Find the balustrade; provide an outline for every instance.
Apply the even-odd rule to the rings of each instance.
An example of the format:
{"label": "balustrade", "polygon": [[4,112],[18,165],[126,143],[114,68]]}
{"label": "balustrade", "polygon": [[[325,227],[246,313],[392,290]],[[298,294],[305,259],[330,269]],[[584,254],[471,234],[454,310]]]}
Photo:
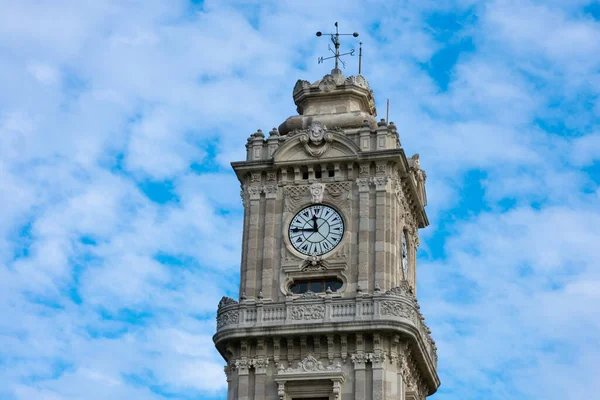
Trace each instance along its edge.
{"label": "balustrade", "polygon": [[261,301],[246,300],[240,304],[232,299],[222,300],[217,315],[217,332],[234,328],[245,328],[305,324],[309,322],[330,323],[353,321],[398,321],[412,326],[417,329],[433,363],[437,366],[437,357],[435,343],[431,338],[429,329],[424,321],[418,305],[414,299],[408,296],[397,296],[394,293],[352,298],[344,298],[312,294],[310,297],[293,299],[289,298],[285,302],[265,303]]}

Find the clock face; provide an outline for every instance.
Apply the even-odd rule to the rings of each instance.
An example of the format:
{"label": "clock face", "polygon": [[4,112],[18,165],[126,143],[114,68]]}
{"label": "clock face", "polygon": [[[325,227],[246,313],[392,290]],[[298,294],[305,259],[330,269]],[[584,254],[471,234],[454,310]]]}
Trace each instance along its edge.
{"label": "clock face", "polygon": [[339,244],[343,236],[344,230],[344,223],[340,214],[331,207],[320,204],[306,207],[297,213],[291,221],[289,229],[289,238],[292,245],[299,252],[306,255],[322,255],[331,251]]}
{"label": "clock face", "polygon": [[408,278],[407,274],[408,272],[408,254],[406,238],[404,231],[402,234],[402,267],[404,275],[404,279],[407,280]]}

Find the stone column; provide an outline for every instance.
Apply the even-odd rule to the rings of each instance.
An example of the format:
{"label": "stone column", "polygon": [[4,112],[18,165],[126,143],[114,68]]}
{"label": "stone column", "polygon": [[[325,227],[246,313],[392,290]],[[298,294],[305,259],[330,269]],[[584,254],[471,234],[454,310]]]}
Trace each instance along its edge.
{"label": "stone column", "polygon": [[364,352],[364,340],[362,334],[358,333],[356,336],[356,353],[352,354],[351,358],[354,364],[355,376],[354,385],[355,383],[355,400],[367,400],[366,387],[366,362],[367,360],[366,355]]}
{"label": "stone column", "polygon": [[385,376],[384,365],[386,357],[385,353],[380,352],[378,353],[373,353],[369,356],[371,356],[373,379],[373,391],[372,400],[382,400],[386,399],[385,388]]}
{"label": "stone column", "polygon": [[242,295],[245,291],[247,273],[246,272],[248,245],[248,234],[250,217],[249,198],[250,197],[246,186],[241,190],[241,196],[244,209],[243,231],[242,242],[242,250],[241,263],[240,280],[239,293],[238,295],[241,300]]}
{"label": "stone column", "polygon": [[383,350],[382,338],[380,334],[373,334],[373,346],[374,350],[373,353],[369,354],[369,358],[372,364],[372,400],[385,400],[385,392],[384,387],[385,381],[384,366],[386,355]]}
{"label": "stone column", "polygon": [[238,400],[249,400],[250,393],[250,389],[249,370],[251,366],[251,362],[248,358],[249,352],[249,344],[247,340],[242,340],[240,343],[240,351],[241,359],[236,360],[235,365],[238,372]]}
{"label": "stone column", "polygon": [[227,395],[227,400],[234,400],[234,389],[235,385],[232,384],[233,379],[232,378],[233,373],[235,368],[228,364],[224,368],[225,373],[228,386]]}
{"label": "stone column", "polygon": [[[260,219],[260,199],[262,188],[257,185],[248,186],[249,200],[249,215],[248,238],[246,265],[246,278],[244,291],[247,295],[255,298],[258,294],[257,285],[257,274],[259,249]],[[252,181],[256,180],[260,183],[260,174],[252,173]]]}
{"label": "stone column", "polygon": [[[394,192],[393,185],[389,194],[390,214],[390,236],[389,240],[390,244],[390,262],[389,260],[391,274],[390,285],[392,287],[396,287],[399,285],[398,274],[400,266],[398,255],[398,231],[399,227],[398,222],[398,210]],[[394,184],[392,179],[391,185]]]}
{"label": "stone column", "polygon": [[354,386],[355,400],[366,400],[366,362],[365,355],[357,353],[352,355],[352,360],[354,364],[355,375],[354,380]]}
{"label": "stone column", "polygon": [[267,184],[264,188],[266,201],[265,210],[265,223],[263,244],[263,258],[262,279],[261,288],[263,295],[266,299],[272,299],[273,295],[274,265],[275,259],[276,235],[275,237],[276,200],[278,188],[276,184],[276,172],[267,172]]}
{"label": "stone column", "polygon": [[266,358],[266,344],[264,339],[258,339],[256,347],[256,358],[253,362],[254,367],[255,371],[255,392],[254,399],[266,399],[266,379],[267,369],[270,361]]}
{"label": "stone column", "polygon": [[[365,177],[356,179],[359,192],[359,201],[358,248],[358,280],[357,284],[364,290],[369,289],[369,281],[370,247],[369,243],[370,239],[370,198],[369,178]],[[368,175],[368,164],[361,165],[361,171],[365,171],[362,168],[365,167]]]}
{"label": "stone column", "polygon": [[249,400],[250,388],[249,373],[250,365],[250,361],[246,359],[236,360],[236,368],[238,372],[238,400]]}
{"label": "stone column", "polygon": [[389,289],[388,278],[386,271],[387,264],[386,261],[386,232],[389,222],[386,215],[388,179],[385,175],[386,171],[386,167],[385,163],[377,163],[376,167],[377,175],[374,179],[376,194],[376,202],[375,247],[375,266],[374,287],[377,282],[383,289]]}

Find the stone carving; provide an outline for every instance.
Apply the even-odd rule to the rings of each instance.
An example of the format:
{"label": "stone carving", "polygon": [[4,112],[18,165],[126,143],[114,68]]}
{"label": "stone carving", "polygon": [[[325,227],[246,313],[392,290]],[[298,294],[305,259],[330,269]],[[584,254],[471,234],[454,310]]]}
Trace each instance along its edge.
{"label": "stone carving", "polygon": [[331,132],[327,132],[326,126],[316,121],[309,126],[308,130],[301,134],[299,139],[303,146],[307,154],[318,159],[320,157],[328,151],[333,140],[333,135]]}
{"label": "stone carving", "polygon": [[325,186],[324,184],[320,183],[314,183],[310,186],[309,190],[312,198],[312,203],[322,203]]}
{"label": "stone carving", "polygon": [[385,353],[381,352],[375,352],[373,353],[367,353],[366,358],[374,364],[376,363],[380,363],[380,364],[385,362],[387,356]]}
{"label": "stone carving", "polygon": [[267,199],[272,199],[276,198],[278,187],[277,185],[266,185],[264,186],[263,187],[263,192],[264,192]]}
{"label": "stone carving", "polygon": [[291,319],[296,320],[302,320],[323,319],[325,316],[325,307],[321,305],[304,305],[302,306],[296,306],[292,307],[291,314]]}
{"label": "stone carving", "polygon": [[261,181],[261,174],[259,173],[252,173],[250,177],[250,182],[253,183],[257,183]]}
{"label": "stone carving", "polygon": [[425,171],[420,168],[420,158],[419,154],[415,154],[411,157],[412,165],[412,169],[415,175],[416,180],[423,183],[426,181],[426,175]]}
{"label": "stone carving", "polygon": [[296,368],[288,367],[287,369],[282,366],[281,365],[278,374],[301,373],[319,372],[328,371],[341,371],[341,366],[339,363],[335,365],[324,366],[322,362],[309,353],[303,360],[298,362]]}
{"label": "stone carving", "polygon": [[365,78],[361,75],[357,75],[355,76],[351,76],[347,78],[346,77],[345,83],[347,84],[351,84],[370,90],[370,87],[368,83]]}
{"label": "stone carving", "polygon": [[218,305],[218,308],[221,308],[228,305],[238,305],[239,303],[233,299],[229,297],[225,296],[223,296]]}
{"label": "stone carving", "polygon": [[398,287],[395,287],[385,292],[386,295],[396,296],[407,297],[411,299],[414,299],[414,293],[408,281],[404,280],[403,279]]}
{"label": "stone carving", "polygon": [[389,181],[389,178],[386,176],[380,176],[376,177],[373,177],[372,180],[376,187],[376,191],[387,190]]}
{"label": "stone carving", "polygon": [[309,82],[305,80],[298,80],[295,85],[293,91],[293,93],[294,95],[300,91],[304,89],[306,89],[310,88],[310,82]]}
{"label": "stone carving", "polygon": [[[338,381],[334,381],[333,384],[333,390],[334,400],[339,400],[341,395],[341,383]],[[338,364],[339,366],[339,363]]]}
{"label": "stone carving", "polygon": [[252,360],[252,365],[253,365],[255,369],[257,374],[262,374],[266,373],[266,369],[268,368],[269,363],[269,359],[265,358],[257,358]]}
{"label": "stone carving", "polygon": [[359,192],[367,192],[369,189],[369,179],[367,178],[359,178],[355,180],[358,186]]}
{"label": "stone carving", "polygon": [[328,183],[325,188],[328,194],[333,198],[342,200],[346,200],[350,199],[351,183],[349,182],[338,182],[334,183]]}
{"label": "stone carving", "polygon": [[318,86],[320,90],[325,92],[329,92],[335,89],[337,85],[342,83],[343,81],[343,76],[340,74],[331,75],[333,74],[326,74],[321,80],[318,84]]}
{"label": "stone carving", "polygon": [[276,172],[268,172],[267,175],[267,181],[274,181],[276,180],[276,176],[277,176]]}
{"label": "stone carving", "polygon": [[[305,260],[302,267],[300,271],[307,272],[324,271],[328,270],[327,262],[318,256],[312,256]],[[308,293],[310,292],[305,292]]]}
{"label": "stone carving", "polygon": [[318,272],[327,271],[327,267],[323,266],[325,265],[320,264],[314,265],[310,264],[301,269],[304,272]]}
{"label": "stone carving", "polygon": [[394,301],[381,301],[381,315],[391,315],[406,318],[410,318],[410,308],[404,304],[400,302]]}
{"label": "stone carving", "polygon": [[240,190],[240,195],[242,202],[243,207],[246,207],[248,203],[247,200],[246,190],[242,187],[241,192]]}
{"label": "stone carving", "polygon": [[367,362],[368,360],[367,356],[363,353],[354,353],[352,354],[351,355],[351,359],[354,364],[363,364]]}
{"label": "stone carving", "polygon": [[342,334],[340,335],[341,355],[342,359],[345,364],[347,359],[348,354],[347,347],[347,336],[346,334]]}
{"label": "stone carving", "polygon": [[288,213],[294,211],[297,207],[297,203],[304,197],[309,193],[308,186],[304,185],[299,186],[288,186],[284,188],[285,204],[285,209]]}
{"label": "stone carving", "polygon": [[237,324],[239,319],[239,314],[238,310],[231,310],[223,313],[218,314],[217,317],[217,329],[220,329],[228,325],[233,324]]}
{"label": "stone carving", "polygon": [[252,364],[250,360],[244,359],[240,359],[235,361],[235,367],[239,372],[240,375],[246,375],[248,374],[248,370],[251,368]]}
{"label": "stone carving", "polygon": [[320,145],[325,138],[326,130],[326,126],[315,120],[308,128],[308,132],[309,140],[315,145]]}
{"label": "stone carving", "polygon": [[297,207],[298,202],[305,196],[309,193],[309,186],[305,185],[299,186],[287,186],[284,188],[285,206],[285,211],[290,212],[294,211]]}
{"label": "stone carving", "polygon": [[317,294],[309,290],[308,291],[302,294],[297,298],[299,299],[321,299],[321,297]]}
{"label": "stone carving", "polygon": [[256,200],[260,199],[260,195],[262,191],[262,187],[258,186],[249,186],[247,189],[248,193],[250,196],[250,200]]}

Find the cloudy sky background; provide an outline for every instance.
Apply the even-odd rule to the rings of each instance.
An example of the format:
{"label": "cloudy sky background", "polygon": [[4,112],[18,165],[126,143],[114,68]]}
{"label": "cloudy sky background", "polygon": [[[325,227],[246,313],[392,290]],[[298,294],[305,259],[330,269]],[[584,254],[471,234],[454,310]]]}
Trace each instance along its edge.
{"label": "cloudy sky background", "polygon": [[[329,31],[337,19],[342,31],[359,31],[364,45],[363,71],[374,90],[381,117],[388,97],[406,154],[419,153],[427,174],[430,226],[422,232],[418,274],[420,303],[438,345],[441,387],[432,400],[589,398],[600,391],[600,207],[600,2],[585,0],[536,0],[474,2],[469,0],[343,1],[196,1],[170,0],[60,1],[0,1],[0,396],[3,400],[145,399],[225,399],[223,360],[212,347],[216,306],[222,294],[237,295],[242,215],[239,188],[228,162],[245,159],[245,139],[258,128],[268,131],[296,111],[290,94],[296,79],[317,80],[332,67],[316,64],[317,56],[327,55],[327,39],[314,37],[316,30]],[[356,58],[349,60],[345,75],[356,74]]]}

